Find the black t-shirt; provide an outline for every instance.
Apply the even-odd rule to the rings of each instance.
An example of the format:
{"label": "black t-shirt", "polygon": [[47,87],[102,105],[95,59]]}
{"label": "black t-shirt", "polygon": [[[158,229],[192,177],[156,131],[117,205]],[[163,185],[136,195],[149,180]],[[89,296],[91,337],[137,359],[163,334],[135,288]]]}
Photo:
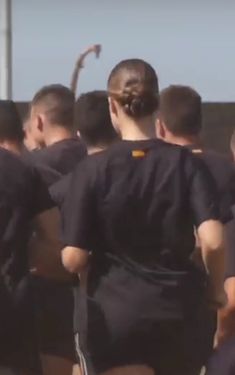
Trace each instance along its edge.
{"label": "black t-shirt", "polygon": [[[170,145],[158,140],[149,140],[135,142],[125,141],[115,144],[108,151],[90,156],[80,163],[73,175],[64,206],[63,215],[63,239],[66,246],[78,247],[92,252],[90,276],[88,282],[88,293],[93,296],[102,294],[102,284],[104,280],[110,280],[107,287],[110,293],[114,283],[116,283],[116,292],[120,295],[129,286],[117,279],[120,272],[116,272],[117,278],[113,282],[112,273],[112,267],[116,264],[121,264],[122,268],[131,269],[130,273],[143,276],[156,271],[158,275],[166,274],[171,277],[192,268],[190,257],[194,249],[194,237],[193,226],[197,227],[206,220],[220,218],[216,205],[216,195],[211,177],[205,165],[199,158],[195,158],[186,148]],[[172,282],[168,279],[168,287]],[[139,293],[134,289],[132,293]]]}
{"label": "black t-shirt", "polygon": [[209,150],[201,150],[194,146],[187,146],[193,153],[204,161],[208,168],[212,176],[218,192],[219,198],[219,205],[222,223],[225,223],[232,219],[231,207],[235,204],[235,171],[233,163],[225,156],[213,151]]}
{"label": "black t-shirt", "polygon": [[53,170],[58,171],[61,175],[65,175],[72,171],[80,160],[86,155],[86,151],[85,147],[82,142],[77,139],[73,138],[57,142],[48,147],[38,150],[33,151],[30,155],[30,159],[31,159],[34,165],[41,166],[41,165],[49,167]]}
{"label": "black t-shirt", "polygon": [[233,205],[231,209],[233,215],[233,219],[228,222],[225,227],[226,239],[226,251],[227,249],[226,258],[226,267],[225,278],[235,277],[235,205]]}
{"label": "black t-shirt", "polygon": [[[66,200],[64,218],[65,223],[64,240],[66,245],[78,247],[91,251],[103,253],[108,252],[121,256],[129,256],[134,259],[145,262],[149,254],[152,263],[155,256],[159,257],[162,250],[167,249],[183,258],[188,256],[193,249],[193,225],[199,226],[203,221],[213,218],[218,218],[218,213],[215,206],[215,193],[213,182],[204,165],[200,160],[190,155],[188,151],[180,147],[165,144],[158,140],[149,140],[136,142],[123,141],[111,147],[108,151],[90,156],[81,162],[74,173]],[[143,247],[149,251],[143,255]]]}
{"label": "black t-shirt", "polygon": [[0,249],[0,306],[6,306],[5,299],[15,292],[21,282],[28,273],[27,250],[27,243],[29,238],[31,221],[34,216],[52,207],[53,203],[46,187],[39,174],[33,167],[28,165],[19,158],[4,149],[0,149]]}
{"label": "black t-shirt", "polygon": [[213,151],[203,150],[199,149],[194,146],[190,146],[191,151],[193,152],[204,161],[208,168],[212,176],[218,192],[218,200],[220,212],[221,220],[225,224],[226,244],[226,263],[225,278],[235,276],[235,211],[234,207],[235,203],[235,173],[234,164],[226,157]]}
{"label": "black t-shirt", "polygon": [[55,182],[54,184],[50,186],[49,191],[52,198],[56,205],[61,209],[62,209],[65,198],[70,186],[72,175],[73,175],[72,172],[67,175],[62,177],[59,181]]}

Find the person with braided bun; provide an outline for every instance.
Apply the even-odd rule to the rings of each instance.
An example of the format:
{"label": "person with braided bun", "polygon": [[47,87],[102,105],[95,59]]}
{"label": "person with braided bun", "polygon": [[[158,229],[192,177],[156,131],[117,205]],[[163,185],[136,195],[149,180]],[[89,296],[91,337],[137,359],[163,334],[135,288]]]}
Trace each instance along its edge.
{"label": "person with braided bun", "polygon": [[[210,298],[217,307],[224,303],[223,278],[223,252],[222,227],[217,207],[213,183],[204,164],[186,149],[165,143],[154,136],[159,92],[157,75],[152,67],[144,60],[132,59],[120,62],[111,72],[108,82],[109,105],[112,123],[122,140],[110,146],[108,150],[87,157],[80,163],[72,177],[63,208],[63,241],[65,246],[62,252],[62,262],[68,271],[80,276],[80,288],[75,289],[75,312],[76,348],[84,374],[147,375],[187,375],[197,373],[207,358],[210,345],[199,326],[208,324],[207,287],[210,287]],[[202,244],[202,256],[206,271],[199,270],[191,257],[194,247],[194,225]]]}

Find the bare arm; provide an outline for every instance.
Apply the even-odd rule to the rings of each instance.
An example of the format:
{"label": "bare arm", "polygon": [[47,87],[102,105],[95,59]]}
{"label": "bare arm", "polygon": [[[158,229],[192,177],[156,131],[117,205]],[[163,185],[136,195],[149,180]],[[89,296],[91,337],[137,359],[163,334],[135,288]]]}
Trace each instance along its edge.
{"label": "bare arm", "polygon": [[225,282],[225,286],[224,284],[226,294],[227,296],[227,302],[225,306],[219,310],[218,315],[217,339],[217,344],[221,343],[227,339],[234,336],[235,334],[235,277],[229,277]]}
{"label": "bare arm", "polygon": [[199,226],[198,231],[198,235],[200,242],[201,246],[202,258],[204,265],[208,273],[211,291],[211,296],[214,302],[219,306],[224,305],[226,300],[224,289],[225,262],[224,241],[224,234],[223,225],[219,221],[215,220],[209,220],[204,222]]}
{"label": "bare arm", "polygon": [[82,272],[87,268],[89,257],[89,253],[86,251],[82,249],[68,246],[63,249],[62,254],[62,262],[66,270],[71,273],[77,274]]}
{"label": "bare arm", "polygon": [[30,241],[29,247],[29,251],[30,267],[32,273],[38,275],[42,277],[49,278],[61,281],[65,281],[70,279],[70,275],[65,271],[61,261],[61,251],[63,246],[59,239],[60,217],[58,209],[54,208],[44,212],[37,216],[34,220],[34,233]]}

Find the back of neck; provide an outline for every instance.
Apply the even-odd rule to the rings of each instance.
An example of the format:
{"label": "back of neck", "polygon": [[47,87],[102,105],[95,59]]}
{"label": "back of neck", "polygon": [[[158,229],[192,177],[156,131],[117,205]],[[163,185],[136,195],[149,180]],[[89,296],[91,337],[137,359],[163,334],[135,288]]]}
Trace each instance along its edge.
{"label": "back of neck", "polygon": [[153,122],[152,118],[145,118],[147,119],[138,122],[128,121],[130,122],[125,121],[125,126],[120,129],[121,133],[122,140],[138,141],[151,139],[156,138],[154,122]]}
{"label": "back of neck", "polygon": [[201,144],[200,140],[198,136],[173,136],[167,141],[170,143],[172,143],[181,146],[195,146],[199,148],[200,148]]}
{"label": "back of neck", "polygon": [[70,130],[60,127],[53,127],[53,129],[48,130],[46,135],[45,136],[45,142],[46,146],[48,146],[53,145],[53,144],[64,140],[71,139],[75,136],[73,134]]}

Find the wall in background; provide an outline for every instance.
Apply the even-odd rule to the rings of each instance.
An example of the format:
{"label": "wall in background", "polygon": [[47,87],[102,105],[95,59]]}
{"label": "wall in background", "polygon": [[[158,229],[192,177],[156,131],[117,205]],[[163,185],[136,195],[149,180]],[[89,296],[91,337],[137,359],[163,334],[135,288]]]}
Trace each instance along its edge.
{"label": "wall in background", "polygon": [[[203,133],[202,135],[205,146],[211,149],[224,153],[228,154],[230,151],[230,142],[231,136],[235,128],[235,103],[203,103]],[[18,109],[23,119],[26,114],[28,109],[28,102],[17,102]]]}

